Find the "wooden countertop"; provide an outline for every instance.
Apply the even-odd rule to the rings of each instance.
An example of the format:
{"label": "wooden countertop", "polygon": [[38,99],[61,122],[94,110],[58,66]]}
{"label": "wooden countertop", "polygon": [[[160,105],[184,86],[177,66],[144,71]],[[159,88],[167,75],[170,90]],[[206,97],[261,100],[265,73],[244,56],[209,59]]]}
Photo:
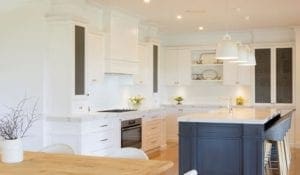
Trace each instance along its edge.
{"label": "wooden countertop", "polygon": [[99,157],[95,157],[75,155],[68,155],[52,154],[42,153],[26,152],[24,155],[24,161],[20,163],[14,164],[5,164],[0,161],[0,174],[3,175],[155,175],[160,174],[164,172],[173,166],[173,162],[169,161],[143,160],[125,159],[113,158]]}
{"label": "wooden countertop", "polygon": [[225,123],[232,124],[230,123],[237,124],[264,124],[279,114],[284,115],[285,115],[290,112],[294,111],[294,108],[287,109],[275,108],[251,107],[253,108],[233,108],[233,112],[229,113],[228,109],[224,108],[213,110],[209,112],[203,112],[190,114],[184,115],[186,116],[179,117],[178,121],[181,122],[185,122],[206,123]]}

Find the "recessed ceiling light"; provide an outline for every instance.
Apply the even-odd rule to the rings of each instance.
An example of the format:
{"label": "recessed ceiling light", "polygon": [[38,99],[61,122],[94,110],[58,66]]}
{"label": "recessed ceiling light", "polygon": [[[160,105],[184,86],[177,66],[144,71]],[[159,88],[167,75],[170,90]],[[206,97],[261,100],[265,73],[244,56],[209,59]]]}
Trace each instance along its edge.
{"label": "recessed ceiling light", "polygon": [[144,0],[144,3],[150,3],[152,1],[150,0]]}
{"label": "recessed ceiling light", "polygon": [[198,29],[200,30],[204,30],[204,27],[203,26],[199,26]]}
{"label": "recessed ceiling light", "polygon": [[245,20],[248,20],[246,21],[250,20],[250,16],[245,16]]}
{"label": "recessed ceiling light", "polygon": [[177,15],[176,19],[177,18],[179,20],[183,18],[181,15]]}
{"label": "recessed ceiling light", "polygon": [[238,7],[234,10],[236,10],[236,12],[241,12],[241,8]]}

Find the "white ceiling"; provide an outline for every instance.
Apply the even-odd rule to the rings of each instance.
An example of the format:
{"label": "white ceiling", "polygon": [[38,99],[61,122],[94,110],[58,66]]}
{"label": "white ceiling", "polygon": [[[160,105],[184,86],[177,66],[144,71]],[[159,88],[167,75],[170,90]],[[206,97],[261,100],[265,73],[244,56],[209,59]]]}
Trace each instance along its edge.
{"label": "white ceiling", "polygon": [[[198,31],[198,26],[203,26],[206,31],[233,30],[247,30],[247,29],[288,27],[300,25],[300,0],[151,0],[151,3],[146,4],[141,0],[96,0],[105,5],[123,10],[143,17],[143,22],[152,23],[158,26],[162,32],[175,33],[185,33]],[[176,17],[179,14],[183,16],[183,20],[177,20]],[[251,20],[245,20],[245,16],[249,16]],[[238,7],[241,10],[237,10]]]}

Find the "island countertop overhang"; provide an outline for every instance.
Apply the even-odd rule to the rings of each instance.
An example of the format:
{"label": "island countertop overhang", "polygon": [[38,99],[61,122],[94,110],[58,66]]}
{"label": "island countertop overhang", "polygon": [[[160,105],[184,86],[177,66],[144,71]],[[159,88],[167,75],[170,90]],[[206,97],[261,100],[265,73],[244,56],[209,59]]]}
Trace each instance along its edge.
{"label": "island countertop overhang", "polygon": [[259,107],[252,107],[250,108],[234,108],[232,113],[230,113],[228,109],[224,108],[213,110],[209,112],[204,112],[189,114],[178,118],[178,122],[204,123],[208,123],[241,124],[264,124],[266,123],[275,117],[279,115],[284,116],[296,110],[294,109],[296,108],[281,108]]}

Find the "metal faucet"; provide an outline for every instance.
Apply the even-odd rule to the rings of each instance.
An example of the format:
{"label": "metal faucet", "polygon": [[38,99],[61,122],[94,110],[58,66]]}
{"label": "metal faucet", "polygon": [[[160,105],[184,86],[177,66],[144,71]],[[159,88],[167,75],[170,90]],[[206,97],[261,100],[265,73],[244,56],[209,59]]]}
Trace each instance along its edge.
{"label": "metal faucet", "polygon": [[227,109],[228,107],[228,111],[231,115],[233,112],[232,98],[230,96],[228,99]]}

